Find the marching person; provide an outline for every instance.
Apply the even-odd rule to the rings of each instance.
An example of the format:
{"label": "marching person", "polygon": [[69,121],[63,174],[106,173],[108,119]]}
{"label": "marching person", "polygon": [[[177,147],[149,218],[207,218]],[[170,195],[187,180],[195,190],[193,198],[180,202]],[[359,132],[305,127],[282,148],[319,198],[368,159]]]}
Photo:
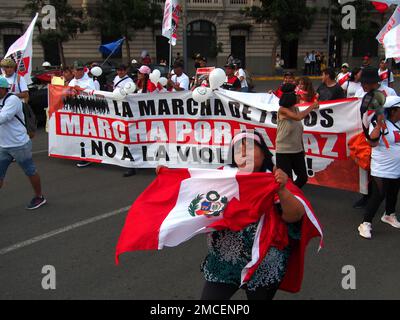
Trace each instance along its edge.
{"label": "marching person", "polygon": [[394,81],[395,83],[394,76],[392,70],[388,69],[387,59],[381,59],[379,67],[379,75],[381,79],[381,84],[387,87],[393,88],[393,87]]}
{"label": "marching person", "polygon": [[14,60],[10,58],[7,58],[2,60],[0,64],[3,71],[4,78],[9,82],[10,93],[12,93],[26,103],[29,99],[29,90],[26,82],[24,78],[19,76],[17,72],[17,65]]}
{"label": "marching person", "polygon": [[347,97],[347,98],[351,98],[355,97],[356,92],[361,88],[362,88],[361,83],[362,69],[359,67],[355,67],[352,71],[349,79],[342,86],[343,90],[344,90]]}
{"label": "marching person", "polygon": [[269,94],[273,94],[279,98],[281,98],[283,93],[281,89],[284,85],[289,83],[291,84],[295,84],[296,82],[295,76],[293,72],[285,72],[283,76],[283,81],[276,91],[270,90],[268,92]]}
{"label": "marching person", "polygon": [[235,72],[235,76],[240,80],[241,84],[241,92],[249,92],[249,88],[247,80],[246,72],[244,70],[241,65],[241,61],[240,60],[236,60],[235,63],[235,68],[236,68]]}
{"label": "marching person", "polygon": [[138,75],[138,79],[136,85],[137,86],[136,93],[151,93],[157,90],[158,88],[155,84],[150,81],[149,77],[151,73],[151,71],[150,67],[144,65],[144,66],[140,67],[137,74]]}
{"label": "marching person", "polygon": [[189,78],[183,71],[184,65],[180,62],[176,62],[173,67],[174,74],[169,76],[167,87],[169,91],[185,91],[189,90],[190,83],[190,79]]}
{"label": "marching person", "polygon": [[241,89],[241,82],[237,76],[235,76],[235,72],[236,68],[234,64],[227,64],[226,66],[225,64],[226,80],[222,87],[224,89],[232,91],[240,91]]}
{"label": "marching person", "polygon": [[361,80],[361,88],[355,93],[355,97],[362,98],[369,92],[373,90],[377,90],[382,92],[386,97],[391,96],[398,96],[395,90],[380,83],[381,79],[379,75],[378,69],[373,67],[367,67],[362,70],[361,77],[360,82]]}
{"label": "marching person", "polygon": [[347,90],[345,88],[346,84],[349,79],[351,75],[351,74],[349,71],[349,65],[348,63],[344,63],[342,66],[341,71],[337,76],[336,78],[336,82],[341,86],[343,90]]}
{"label": "marching person", "polygon": [[113,90],[119,88],[123,89],[127,83],[133,83],[133,81],[128,75],[128,68],[126,65],[122,64],[120,64],[117,68],[117,76],[114,78],[113,83]]}
{"label": "marching person", "polygon": [[15,160],[23,170],[25,174],[29,179],[35,193],[34,197],[26,209],[31,210],[37,209],[46,204],[46,200],[42,193],[40,177],[38,173],[32,158],[32,143],[28,135],[27,130],[24,124],[25,119],[21,100],[15,95],[9,92],[9,83],[4,77],[0,76],[0,189],[2,188],[8,167]]}
{"label": "marching person", "polygon": [[345,98],[345,94],[343,90],[339,84],[337,83],[335,79],[336,77],[334,69],[330,68],[329,68],[322,70],[322,83],[317,90],[319,101],[327,101],[341,99]]}
{"label": "marching person", "polygon": [[74,77],[73,70],[71,67],[65,66],[67,67],[63,67],[62,72],[62,77],[66,86],[68,86],[71,81]]}
{"label": "marching person", "polygon": [[282,87],[283,94],[280,100],[280,107],[278,113],[278,122],[276,142],[276,164],[278,168],[283,170],[292,180],[293,178],[293,171],[297,177],[295,183],[300,189],[307,183],[308,179],[307,171],[305,161],[305,153],[303,139],[303,133],[304,129],[301,121],[314,110],[319,108],[318,102],[315,102],[305,110],[300,112],[298,107],[294,106],[297,104],[297,97],[295,91],[296,87],[292,84],[287,84]]}
{"label": "marching person", "polygon": [[301,104],[306,103],[313,103],[317,101],[318,101],[318,97],[314,89],[312,82],[309,77],[301,77],[298,81],[298,85],[296,89],[296,93],[299,99],[299,103]]}
{"label": "marching person", "polygon": [[[386,210],[381,219],[382,222],[390,225],[395,228],[400,229],[400,223],[397,218],[396,213],[396,207],[400,186],[400,97],[388,97],[384,106],[385,110],[385,114],[378,115],[376,123],[370,125],[370,138],[369,143],[372,147],[371,171],[372,181],[372,192],[366,208],[363,223],[359,226],[358,230],[361,237],[368,239],[372,239],[372,222],[383,200],[386,199]],[[383,140],[383,134],[389,146],[388,148]]]}

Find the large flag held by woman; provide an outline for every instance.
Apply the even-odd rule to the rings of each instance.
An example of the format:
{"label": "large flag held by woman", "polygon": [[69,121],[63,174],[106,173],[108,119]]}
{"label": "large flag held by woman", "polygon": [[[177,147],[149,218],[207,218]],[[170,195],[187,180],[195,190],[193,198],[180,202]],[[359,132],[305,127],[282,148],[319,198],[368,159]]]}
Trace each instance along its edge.
{"label": "large flag held by woman", "polygon": [[[289,244],[287,226],[282,220],[274,205],[279,187],[272,173],[261,173],[243,174],[234,169],[225,170],[171,169],[164,168],[156,179],[141,195],[135,202],[130,210],[119,239],[116,251],[116,260],[119,264],[119,256],[127,251],[150,250],[160,250],[164,247],[174,247],[186,241],[199,234],[220,230],[229,229],[233,231],[240,231],[250,224],[259,223],[258,232],[253,245],[253,254],[252,259],[242,271],[242,284],[248,282],[266,255],[271,246],[284,247]],[[290,243],[294,249],[289,264],[287,273],[281,289],[291,292],[296,292],[300,290],[303,275],[304,255],[307,244],[312,238],[322,236],[322,230],[310,204],[299,189],[291,182],[286,185],[289,191],[303,204],[306,214],[302,221],[301,240],[294,244]]]}

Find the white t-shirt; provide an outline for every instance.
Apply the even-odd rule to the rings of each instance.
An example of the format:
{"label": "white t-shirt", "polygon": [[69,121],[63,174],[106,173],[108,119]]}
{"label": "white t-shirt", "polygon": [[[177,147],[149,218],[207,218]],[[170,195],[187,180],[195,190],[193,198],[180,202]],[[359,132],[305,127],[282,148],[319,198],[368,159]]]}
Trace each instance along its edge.
{"label": "white t-shirt", "polygon": [[[381,178],[396,179],[400,178],[400,122],[396,122],[397,129],[394,124],[386,120],[387,130],[385,130],[386,135],[385,136],[389,144],[389,148],[387,148],[381,136],[379,145],[372,149],[371,171],[371,175],[375,177]],[[371,123],[370,130],[370,134],[374,128]]]}
{"label": "white t-shirt", "polygon": [[[378,89],[378,91],[384,92],[385,96],[397,96],[397,94],[395,90],[384,85],[381,85]],[[356,91],[355,96],[355,97],[359,98],[363,98],[364,97],[366,93],[362,87]]]}
{"label": "white t-shirt", "polygon": [[189,90],[190,81],[188,76],[186,74],[182,73],[182,75],[178,77],[177,75],[173,75],[171,78],[172,82],[176,84],[179,84],[179,87],[185,90]]}
{"label": "white t-shirt", "polygon": [[94,80],[89,77],[87,79],[86,77],[82,77],[84,78],[78,79],[75,78],[70,81],[69,86],[69,87],[73,87],[77,86],[80,88],[85,89],[96,90],[95,85],[93,81]]}
{"label": "white t-shirt", "polygon": [[387,69],[383,71],[380,68],[378,72],[378,73],[382,80],[382,82],[381,83],[386,86],[389,86],[389,83],[393,83],[394,81],[394,77],[393,72],[388,69]]}
{"label": "white t-shirt", "polygon": [[340,86],[341,84],[342,89],[346,91],[347,83],[351,75],[349,72],[345,73],[342,73],[342,72],[337,75],[336,80],[337,81]]}
{"label": "white t-shirt", "polygon": [[345,84],[343,89],[347,92],[347,98],[351,98],[355,97],[357,91],[361,89],[362,89],[361,83],[357,83],[352,81],[347,81]]}
{"label": "white t-shirt", "polygon": [[98,80],[94,80],[94,85],[96,90],[99,91],[100,91],[101,87],[99,81]]}
{"label": "white t-shirt", "polygon": [[247,80],[246,79],[246,75],[245,71],[241,68],[235,73],[235,76],[239,78],[240,81],[240,77],[244,77],[243,81],[241,81],[241,88],[247,88],[248,86]]}
{"label": "white t-shirt", "polygon": [[114,91],[116,88],[120,88],[123,89],[127,82],[128,83],[133,83],[133,80],[128,76],[123,77],[122,79],[117,75],[114,79],[113,83],[114,85]]}
{"label": "white t-shirt", "polygon": [[28,87],[24,78],[22,77],[20,77],[19,82],[18,84],[17,79],[18,77],[16,73],[13,73],[15,74],[9,77],[5,77],[8,82],[10,86],[10,91],[8,92],[12,93],[19,94],[19,93],[29,91]]}
{"label": "white t-shirt", "polygon": [[25,126],[16,118],[16,114],[23,122],[25,121],[22,104],[21,100],[17,96],[13,95],[7,98],[3,107],[4,99],[0,99],[0,147],[5,148],[13,148],[22,146],[29,142],[29,138]]}

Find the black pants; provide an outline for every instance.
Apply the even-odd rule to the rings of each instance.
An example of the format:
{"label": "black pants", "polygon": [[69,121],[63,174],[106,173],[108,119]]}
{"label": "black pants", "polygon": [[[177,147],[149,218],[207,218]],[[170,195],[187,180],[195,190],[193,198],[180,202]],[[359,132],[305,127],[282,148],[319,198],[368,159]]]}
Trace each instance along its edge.
{"label": "black pants", "polygon": [[372,177],[372,181],[371,183],[372,187],[372,191],[371,196],[367,205],[364,217],[364,222],[372,223],[373,220],[383,200],[386,198],[386,214],[388,215],[392,214],[396,212],[397,197],[399,192],[400,186],[400,179],[391,179]]}
{"label": "black pants", "polygon": [[300,153],[292,154],[284,154],[276,153],[276,163],[277,167],[285,172],[289,177],[289,178],[293,179],[293,172],[296,174],[297,178],[294,184],[301,188],[307,183],[308,179],[307,171],[305,161],[305,156],[304,151]]}
{"label": "black pants", "polygon": [[[202,295],[201,300],[213,300],[211,301],[220,300],[230,300],[232,297],[239,289],[237,286],[228,284],[218,283],[214,283],[206,281],[203,291]],[[254,291],[245,290],[248,300],[273,300],[274,297],[279,288],[279,285],[275,288],[260,288]]]}

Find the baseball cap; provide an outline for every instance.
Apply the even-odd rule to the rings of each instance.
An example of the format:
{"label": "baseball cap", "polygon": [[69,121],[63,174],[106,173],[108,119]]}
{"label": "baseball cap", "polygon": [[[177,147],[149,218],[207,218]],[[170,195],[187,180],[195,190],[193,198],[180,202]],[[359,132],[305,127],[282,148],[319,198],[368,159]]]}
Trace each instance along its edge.
{"label": "baseball cap", "polygon": [[386,101],[383,107],[383,108],[387,109],[394,108],[400,108],[400,97],[396,96],[388,96],[387,98],[386,96]]}
{"label": "baseball cap", "polygon": [[0,64],[1,67],[5,68],[9,67],[14,68],[17,66],[14,60],[10,58],[5,58],[7,59],[3,59]]}
{"label": "baseball cap", "polygon": [[149,74],[151,73],[151,69],[147,66],[144,65],[140,67],[138,71],[142,74]]}
{"label": "baseball cap", "polygon": [[7,80],[2,76],[0,76],[0,88],[4,88],[8,89],[9,88],[9,84]]}
{"label": "baseball cap", "polygon": [[85,67],[85,66],[81,61],[77,60],[78,61],[74,61],[73,66],[74,69],[84,69]]}
{"label": "baseball cap", "polygon": [[349,64],[347,63],[343,63],[342,65],[342,69],[344,67],[349,68]]}

